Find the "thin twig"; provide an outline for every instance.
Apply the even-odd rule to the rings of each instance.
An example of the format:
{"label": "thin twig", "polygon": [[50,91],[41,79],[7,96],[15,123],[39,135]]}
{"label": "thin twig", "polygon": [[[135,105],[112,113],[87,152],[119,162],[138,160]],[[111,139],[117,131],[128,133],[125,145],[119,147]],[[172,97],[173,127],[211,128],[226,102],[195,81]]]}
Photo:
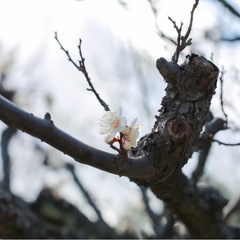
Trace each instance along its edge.
{"label": "thin twig", "polygon": [[65,49],[59,40],[57,34],[57,32],[55,32],[55,38],[59,45],[61,50],[63,50],[67,56],[69,61],[77,68],[77,70],[81,71],[85,77],[86,81],[87,81],[90,87],[90,88],[86,89],[93,92],[99,102],[103,107],[105,111],[109,111],[110,109],[106,103],[102,100],[99,94],[96,90],[93,85],[86,69],[85,63],[85,59],[82,54],[81,45],[82,41],[83,40],[79,39],[79,44],[78,46],[80,58],[79,63],[79,65],[74,62],[69,53],[68,50]]}
{"label": "thin twig", "polygon": [[198,5],[199,1],[200,0],[195,0],[195,4],[194,2],[190,16],[189,26],[187,31],[184,37],[183,36],[184,40],[184,41],[188,41],[187,40],[191,32],[193,21],[194,12]]}
{"label": "thin twig", "polygon": [[234,15],[240,18],[240,14],[236,9],[236,8],[231,5],[225,0],[217,0],[225,7]]}
{"label": "thin twig", "polygon": [[174,27],[176,30],[178,34],[177,41],[177,45],[174,55],[172,57],[172,61],[175,63],[179,62],[178,61],[179,56],[181,51],[182,46],[183,46],[181,42],[181,37],[182,39],[181,33],[183,24],[182,21],[180,27],[178,27],[176,23],[172,18],[168,17],[168,19],[172,22]]}
{"label": "thin twig", "polygon": [[221,41],[232,42],[240,41],[240,36],[236,36],[234,37],[221,37],[220,39]]}
{"label": "thin twig", "polygon": [[[160,239],[169,238],[169,233],[172,233],[173,231],[173,226],[175,222],[175,220],[173,216],[173,213],[165,206],[164,210],[165,214],[156,214],[151,208],[149,204],[149,199],[147,195],[147,188],[142,186],[140,188],[145,206],[145,210],[150,218],[153,224],[153,228],[156,236],[155,237],[155,238]],[[161,221],[164,217],[166,221],[166,223],[165,224],[161,224]]]}
{"label": "thin twig", "polygon": [[240,143],[225,143],[221,141],[214,139],[212,139],[212,142],[215,142],[219,144],[219,145],[230,146],[240,146]]}
{"label": "thin twig", "polygon": [[75,172],[75,168],[73,164],[69,163],[66,164],[66,169],[68,169],[72,176],[74,180],[74,181],[83,194],[86,199],[88,203],[93,209],[97,215],[99,220],[105,223],[105,222],[102,217],[102,215],[100,211],[92,199],[90,195],[83,185],[82,184]]}
{"label": "thin twig", "polygon": [[169,41],[175,45],[177,45],[176,41],[170,37],[163,33],[159,27],[158,23],[157,22],[157,9],[155,8],[153,3],[152,0],[148,0],[150,6],[154,16],[154,21],[157,32],[158,35],[163,38]]}
{"label": "thin twig", "polygon": [[220,83],[220,99],[221,109],[225,117],[226,121],[226,127],[228,127],[228,116],[225,111],[224,109],[223,94],[223,80],[224,72],[225,74],[224,68],[222,68],[220,78],[219,77]]}
{"label": "thin twig", "polygon": [[149,204],[149,199],[147,195],[147,188],[141,186],[140,189],[142,194],[142,198],[145,206],[145,210],[148,215],[150,218],[152,222],[154,231],[155,231],[156,237],[158,237],[162,231],[163,226],[160,224],[161,216],[161,215],[156,214],[151,208]]}
{"label": "thin twig", "polygon": [[188,46],[191,45],[192,41],[192,40],[189,36],[191,32],[192,28],[194,12],[198,5],[199,1],[200,0],[195,0],[195,2],[193,5],[190,16],[190,19],[187,31],[184,36],[182,35],[181,35],[183,23],[182,22],[179,28],[176,23],[172,18],[168,17],[168,19],[172,22],[174,27],[176,30],[178,35],[177,40],[177,46],[174,54],[172,57],[172,62],[177,63],[179,58],[180,53]]}

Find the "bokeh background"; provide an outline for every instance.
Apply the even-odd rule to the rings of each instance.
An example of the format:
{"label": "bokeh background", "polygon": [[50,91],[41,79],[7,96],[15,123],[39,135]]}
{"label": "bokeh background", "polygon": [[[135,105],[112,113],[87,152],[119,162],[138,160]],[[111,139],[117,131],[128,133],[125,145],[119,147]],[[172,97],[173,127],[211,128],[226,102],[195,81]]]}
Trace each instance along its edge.
{"label": "bokeh background", "polygon": [[[16,90],[15,104],[39,117],[44,117],[46,111],[50,113],[56,126],[84,142],[102,150],[113,152],[98,133],[98,121],[105,112],[93,94],[85,89],[89,87],[82,74],[77,71],[60,49],[54,37],[55,31],[63,45],[69,52],[74,60],[79,60],[78,50],[79,38],[82,38],[82,49],[87,69],[93,83],[100,95],[109,105],[112,110],[117,109],[120,105],[129,123],[137,116],[142,136],[151,130],[164,93],[165,83],[155,67],[156,58],[163,57],[170,61],[175,49],[169,38],[176,40],[177,34],[168,18],[169,15],[178,25],[183,22],[183,31],[187,31],[193,0],[158,0],[154,1],[142,0],[22,0],[0,0],[0,71],[7,75],[6,88]],[[229,125],[232,129],[217,133],[216,139],[231,143],[240,142],[239,125],[239,102],[240,80],[239,76],[240,48],[240,41],[225,41],[224,38],[232,38],[240,35],[240,18],[235,16],[216,0],[201,0],[195,12],[192,34],[193,45],[184,50],[179,62],[184,61],[186,55],[194,52],[212,60],[221,70],[224,66],[224,106],[229,118]],[[69,172],[61,168],[57,170],[47,167],[43,163],[43,151],[47,152],[54,165],[64,162],[75,162],[71,159],[49,146],[19,131],[11,141],[10,147],[11,161],[11,191],[29,201],[34,200],[43,186],[48,186],[79,208],[91,219],[96,219],[95,214],[73,182]],[[88,190],[101,211],[104,218],[110,225],[122,228],[133,228],[137,231],[143,230],[151,232],[151,224],[145,211],[141,193],[136,185],[124,177],[118,177],[84,165],[76,164],[77,173],[82,183]],[[214,144],[206,166],[203,181],[215,186],[228,198],[237,197],[240,193],[238,185],[240,178],[240,151],[239,147],[230,147]],[[216,117],[223,117],[218,89],[212,103],[212,111]],[[186,174],[190,175],[196,165],[197,152],[183,169]],[[150,203],[156,212],[161,212],[162,204],[149,191]],[[230,2],[240,12],[240,3],[236,0]],[[0,123],[0,131],[7,127]],[[168,37],[161,37],[162,33]]]}

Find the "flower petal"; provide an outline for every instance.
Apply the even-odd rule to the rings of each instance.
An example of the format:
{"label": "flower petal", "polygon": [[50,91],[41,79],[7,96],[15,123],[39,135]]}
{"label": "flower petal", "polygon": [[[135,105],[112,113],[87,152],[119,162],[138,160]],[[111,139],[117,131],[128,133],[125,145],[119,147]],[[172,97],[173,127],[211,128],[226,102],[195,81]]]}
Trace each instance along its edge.
{"label": "flower petal", "polygon": [[124,128],[125,130],[126,124],[127,126],[127,121],[126,117],[121,117],[121,119],[119,121],[119,125],[117,129],[118,132],[121,132]]}
{"label": "flower petal", "polygon": [[132,145],[131,142],[127,141],[125,141],[123,145],[123,148],[126,150],[131,150]]}
{"label": "flower petal", "polygon": [[132,128],[136,125],[137,121],[137,118],[136,118],[131,122],[130,127]]}

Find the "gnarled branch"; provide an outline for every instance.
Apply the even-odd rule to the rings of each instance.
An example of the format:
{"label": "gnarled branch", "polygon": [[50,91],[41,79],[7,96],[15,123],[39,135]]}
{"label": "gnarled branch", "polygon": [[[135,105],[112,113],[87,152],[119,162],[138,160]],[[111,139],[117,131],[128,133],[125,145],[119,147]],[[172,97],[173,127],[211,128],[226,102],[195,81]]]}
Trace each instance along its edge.
{"label": "gnarled branch", "polygon": [[102,151],[85,144],[56,127],[50,117],[49,113],[46,114],[44,119],[39,118],[17,107],[5,98],[0,95],[0,119],[9,126],[16,128],[33,136],[38,138],[71,157],[76,161],[114,174],[137,178],[148,178],[154,175],[154,168],[146,157],[128,158],[124,162],[121,155],[119,156]]}

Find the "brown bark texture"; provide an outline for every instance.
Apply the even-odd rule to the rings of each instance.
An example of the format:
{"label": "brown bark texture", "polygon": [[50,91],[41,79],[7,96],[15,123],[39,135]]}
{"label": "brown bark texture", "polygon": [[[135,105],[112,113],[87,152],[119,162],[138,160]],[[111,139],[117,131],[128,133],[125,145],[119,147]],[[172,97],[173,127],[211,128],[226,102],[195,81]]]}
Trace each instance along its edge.
{"label": "brown bark texture", "polygon": [[193,54],[180,66],[174,63],[166,61],[163,57],[157,60],[157,68],[167,83],[166,94],[162,101],[162,107],[156,122],[152,133],[142,140],[141,145],[143,146],[138,154],[146,155],[155,167],[156,173],[154,177],[143,182],[150,188],[157,197],[163,200],[167,205],[186,225],[192,237],[205,238],[223,238],[231,236],[229,230],[222,221],[222,208],[226,205],[226,200],[219,193],[212,189],[202,189],[198,187],[181,172],[181,168],[186,164],[193,151],[193,146],[197,141],[201,131],[207,119],[210,105],[212,97],[215,91],[219,70],[213,63],[204,58]]}
{"label": "brown bark texture", "polygon": [[197,186],[195,182],[188,178],[182,173],[181,169],[187,162],[196,148],[199,137],[208,117],[210,104],[215,91],[219,70],[214,64],[205,58],[193,54],[181,65],[168,61],[163,58],[159,58],[156,64],[157,68],[167,84],[166,95],[162,101],[162,105],[151,133],[144,137],[140,140],[137,148],[129,155],[123,154],[110,154],[93,148],[72,137],[59,129],[55,126],[49,114],[46,114],[44,119],[38,118],[18,108],[0,96],[0,119],[11,127],[19,129],[46,142],[66,154],[72,157],[78,162],[90,165],[108,172],[128,177],[137,184],[149,187],[152,191],[159,199],[163,200],[168,207],[174,213],[176,217],[186,225],[191,237],[204,238],[232,238],[237,237],[238,230],[229,227],[223,222],[222,210],[227,202],[217,191],[211,188],[201,188]]}

